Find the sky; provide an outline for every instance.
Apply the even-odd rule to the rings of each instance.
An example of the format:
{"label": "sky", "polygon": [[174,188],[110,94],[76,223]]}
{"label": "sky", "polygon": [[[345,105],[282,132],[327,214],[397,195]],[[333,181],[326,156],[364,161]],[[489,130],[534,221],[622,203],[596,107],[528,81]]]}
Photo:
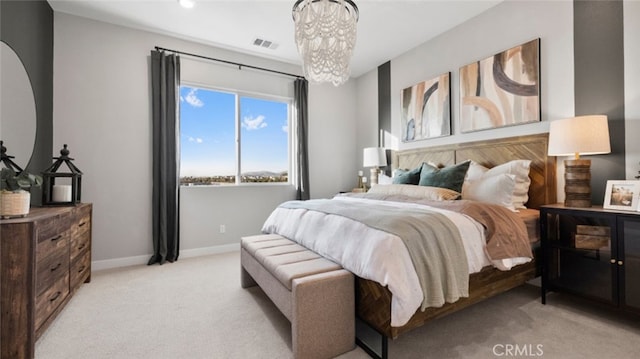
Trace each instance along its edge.
{"label": "sky", "polygon": [[[180,96],[181,157],[181,176],[195,176],[236,175],[236,153],[235,94],[181,85]],[[260,171],[282,172],[288,170],[288,103],[249,97],[240,97],[241,145],[241,173]]]}

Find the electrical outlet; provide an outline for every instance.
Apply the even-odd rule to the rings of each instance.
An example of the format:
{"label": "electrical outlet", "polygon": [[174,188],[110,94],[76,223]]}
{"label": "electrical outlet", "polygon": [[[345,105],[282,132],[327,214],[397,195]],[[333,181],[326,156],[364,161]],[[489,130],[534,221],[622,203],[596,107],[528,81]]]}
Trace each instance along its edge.
{"label": "electrical outlet", "polygon": [[220,224],[219,232],[221,233],[225,233],[226,231],[226,225],[222,224],[221,226]]}

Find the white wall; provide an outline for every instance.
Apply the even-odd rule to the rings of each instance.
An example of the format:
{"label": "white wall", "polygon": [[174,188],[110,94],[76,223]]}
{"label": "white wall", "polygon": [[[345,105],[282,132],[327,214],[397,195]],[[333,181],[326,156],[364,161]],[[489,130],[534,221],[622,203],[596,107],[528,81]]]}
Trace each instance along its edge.
{"label": "white wall", "polygon": [[[120,264],[143,263],[151,252],[151,142],[149,52],[156,45],[299,74],[296,66],[198,44],[170,37],[108,24],[55,12],[54,20],[54,154],[67,142],[77,165],[83,170],[83,200],[94,203],[93,258],[108,267],[111,260]],[[399,93],[401,89],[446,71],[452,72],[452,107],[454,136],[397,145],[401,149],[544,132],[548,131],[548,121],[573,115],[573,43],[572,2],[531,1],[527,2],[505,2],[438,37],[392,60],[392,133],[399,137],[400,129]],[[337,192],[351,189],[356,183],[356,171],[362,168],[362,148],[377,144],[377,69],[370,72],[338,88],[328,85],[309,85],[309,136],[311,195],[315,198],[330,197]],[[537,37],[541,37],[541,64],[542,122],[465,134],[458,133],[458,69],[462,66]],[[182,243],[183,255],[236,245],[240,235],[257,231],[271,208],[294,195],[292,187],[283,186],[264,189],[259,187],[226,188],[188,188],[182,192]],[[635,66],[640,60],[640,46],[636,40],[640,31],[640,3],[626,0],[625,5],[625,81],[627,141],[627,177],[632,178],[640,168],[640,143],[632,136],[640,132],[640,70]],[[558,172],[559,194],[563,193],[562,172]],[[219,233],[219,224],[227,225],[226,234]]]}
{"label": "white wall", "polygon": [[[573,21],[573,1],[507,1],[487,11],[451,30],[391,60],[392,112],[392,131],[397,141],[389,141],[395,149],[404,149],[544,132],[548,132],[548,121],[574,116]],[[541,94],[542,122],[464,134],[459,132],[459,67],[537,37],[541,37]],[[402,89],[450,70],[452,77],[452,112],[454,134],[447,137],[404,143],[397,140],[400,136],[400,93]],[[640,35],[640,1],[624,0],[625,89],[626,165],[626,178],[633,179],[640,170],[640,142],[636,137],[640,131],[640,69],[637,65],[640,61],[640,44],[637,40]],[[373,76],[378,70],[373,70],[357,79],[359,91],[378,85],[367,76]],[[564,191],[562,158],[558,158],[558,201],[563,201]],[[358,152],[370,139],[369,130],[363,127],[358,134]],[[359,93],[359,103],[377,101],[377,92]],[[359,124],[365,125],[373,113],[360,107],[358,115]],[[369,126],[378,126],[373,121]]]}
{"label": "white wall", "polygon": [[[120,265],[145,263],[152,252],[151,225],[151,115],[149,51],[158,46],[230,60],[292,73],[301,73],[298,66],[255,57],[148,32],[113,25],[56,12],[54,16],[54,153],[67,142],[77,165],[84,171],[82,200],[94,203],[93,251],[94,269]],[[182,191],[181,212],[183,219],[181,230],[181,255],[201,253],[237,245],[240,235],[256,233],[272,209],[279,203],[294,196],[292,186],[244,186],[235,188],[188,188]],[[309,136],[311,176],[311,193],[313,197],[326,197],[353,186],[353,176],[346,176],[347,170],[355,167],[355,85],[352,81],[341,88],[310,86],[309,102],[310,112]],[[219,233],[219,224],[226,224],[226,234]],[[234,66],[228,70],[238,72]]]}
{"label": "white wall", "polygon": [[352,189],[357,182],[355,155],[356,147],[354,139],[356,138],[356,88],[355,81],[351,80],[339,87],[328,84],[309,86],[309,97],[315,99],[309,103],[309,138],[310,188],[312,198],[329,198],[340,192]]}
{"label": "white wall", "polygon": [[640,141],[637,139],[640,134],[640,37],[640,2],[633,0],[627,0],[623,2],[624,14],[624,45],[625,53],[624,57],[625,69],[625,128],[626,136],[625,140],[626,148],[626,179],[633,179],[640,174]]}
{"label": "white wall", "polygon": [[[392,134],[396,139],[394,149],[401,150],[446,144],[547,132],[549,121],[574,115],[573,66],[573,9],[571,1],[519,1],[517,2],[504,2],[447,32],[391,60],[391,100]],[[462,134],[459,130],[459,68],[463,66],[539,37],[541,46],[541,93],[542,121],[538,123],[528,124]],[[405,143],[399,141],[401,130],[401,113],[400,94],[401,90],[417,83],[434,77],[445,72],[451,72],[452,95],[451,104],[453,135],[444,137]],[[560,197],[563,193],[563,183],[558,183]],[[364,121],[368,114],[359,114],[360,121]],[[562,182],[562,172],[558,177],[558,182]],[[362,138],[359,143],[366,141]]]}
{"label": "white wall", "polygon": [[[400,143],[400,149],[406,149],[441,144],[462,142],[544,132],[548,131],[548,121],[573,115],[573,57],[572,2],[557,2],[532,1],[528,2],[504,2],[434,39],[391,61],[391,93],[399,96],[392,96],[392,133],[400,138],[400,91],[418,82],[432,78],[450,70],[452,88],[451,105],[454,135],[437,139],[425,140],[408,143]],[[459,68],[473,62],[526,42],[540,37],[542,122],[463,134],[459,130]]]}
{"label": "white wall", "polygon": [[356,145],[356,167],[364,172],[365,177],[369,177],[369,169],[363,167],[363,153],[362,149],[368,147],[377,147],[379,135],[378,130],[378,76],[377,69],[366,74],[359,77],[357,83],[357,97],[356,101],[358,110],[357,122]]}

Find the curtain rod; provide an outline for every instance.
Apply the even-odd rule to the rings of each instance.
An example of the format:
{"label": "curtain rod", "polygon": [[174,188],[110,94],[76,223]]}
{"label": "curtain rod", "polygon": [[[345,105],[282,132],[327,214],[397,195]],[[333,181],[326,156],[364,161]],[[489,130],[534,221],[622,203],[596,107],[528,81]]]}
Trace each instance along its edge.
{"label": "curtain rod", "polygon": [[293,74],[256,66],[248,65],[236,62],[214,58],[196,54],[175,50],[165,48],[157,46],[154,47],[158,51],[167,51],[175,53],[194,57],[224,63],[237,66],[240,68],[245,67],[257,70],[275,73],[292,77],[299,78],[305,78],[302,76]]}

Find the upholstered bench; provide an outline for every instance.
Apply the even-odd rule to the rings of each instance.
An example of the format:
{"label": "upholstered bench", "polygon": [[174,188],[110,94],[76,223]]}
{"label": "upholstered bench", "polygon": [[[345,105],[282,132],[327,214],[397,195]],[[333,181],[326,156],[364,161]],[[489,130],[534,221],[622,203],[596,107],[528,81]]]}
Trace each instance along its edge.
{"label": "upholstered bench", "polygon": [[241,284],[243,288],[259,285],[276,306],[291,323],[292,337],[292,347],[294,358],[331,358],[353,349],[355,345],[355,316],[354,279],[353,275],[334,262],[330,261],[286,238],[278,235],[267,234],[245,237],[241,239]]}

